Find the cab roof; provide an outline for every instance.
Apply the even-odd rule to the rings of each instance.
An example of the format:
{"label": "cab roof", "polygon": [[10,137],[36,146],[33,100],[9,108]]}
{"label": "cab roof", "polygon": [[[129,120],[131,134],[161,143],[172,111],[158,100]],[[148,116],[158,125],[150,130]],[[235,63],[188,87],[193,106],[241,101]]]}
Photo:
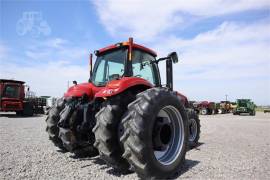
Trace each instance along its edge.
{"label": "cab roof", "polygon": [[0,79],[0,82],[7,83],[16,83],[23,84],[26,82],[17,80],[7,79]]}
{"label": "cab roof", "polygon": [[[126,41],[128,42],[122,42],[111,45],[104,48],[99,49],[98,52],[99,53],[101,53],[111,50],[121,47],[128,46],[130,45],[130,42]],[[157,55],[158,54],[154,51],[141,45],[134,43],[132,44],[132,48],[138,49],[146,52],[154,56],[155,58]]]}

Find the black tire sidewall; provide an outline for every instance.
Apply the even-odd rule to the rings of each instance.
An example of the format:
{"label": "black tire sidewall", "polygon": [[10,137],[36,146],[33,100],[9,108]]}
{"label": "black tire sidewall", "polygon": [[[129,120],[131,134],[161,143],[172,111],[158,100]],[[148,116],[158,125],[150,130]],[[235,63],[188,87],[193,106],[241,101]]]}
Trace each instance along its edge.
{"label": "black tire sidewall", "polygon": [[[196,139],[195,137],[194,141],[189,141],[189,138],[188,140],[188,144],[190,148],[191,148],[195,147],[198,143],[198,141],[200,137],[200,122],[199,118],[197,114],[194,110],[190,109],[192,110],[189,110],[188,115],[188,119],[194,119],[196,123],[197,130]],[[188,133],[189,131],[189,126],[188,128]]]}
{"label": "black tire sidewall", "polygon": [[[65,102],[64,98],[61,98],[56,101],[56,103],[52,106],[53,107],[49,109],[48,114],[46,119],[46,123],[47,125],[46,130],[49,136],[49,138],[54,144],[54,145],[63,150],[66,151],[66,147],[65,149],[62,143],[62,141],[59,137],[59,128],[57,125],[60,119],[60,113],[64,107],[66,102]],[[53,135],[53,136],[50,135],[54,134]]]}
{"label": "black tire sidewall", "polygon": [[[163,177],[167,177],[172,174],[171,173],[175,171],[179,168],[179,164],[184,160],[186,151],[186,144],[188,137],[186,131],[187,133],[187,119],[185,110],[179,99],[175,97],[168,94],[160,98],[155,102],[159,106],[155,105],[151,105],[148,107],[150,107],[148,111],[151,112],[149,118],[145,124],[148,128],[149,129],[146,134],[145,141],[147,148],[144,153],[144,157],[147,158],[146,161],[151,164],[151,169],[150,171],[161,174],[159,176]],[[163,107],[167,106],[170,105],[174,107],[179,111],[182,118],[184,129],[185,135],[183,145],[180,153],[178,157],[172,164],[168,165],[164,165],[159,162],[158,161],[155,156],[154,153],[152,146],[152,134],[155,122],[156,117],[159,112]]]}

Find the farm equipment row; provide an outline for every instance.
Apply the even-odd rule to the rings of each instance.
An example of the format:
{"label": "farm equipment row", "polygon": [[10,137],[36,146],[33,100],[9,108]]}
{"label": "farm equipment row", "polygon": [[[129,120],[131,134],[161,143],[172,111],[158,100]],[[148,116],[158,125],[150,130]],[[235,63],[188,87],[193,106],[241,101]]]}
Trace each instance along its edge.
{"label": "farm equipment row", "polygon": [[45,111],[48,106],[48,102],[47,104],[49,98],[45,97],[36,97],[34,93],[33,92],[29,90],[29,86],[25,85],[25,82],[21,81],[15,80],[0,79],[0,112],[16,112],[17,115],[24,116],[32,116],[35,114],[44,114],[44,109]]}
{"label": "farm equipment row", "polygon": [[190,101],[190,103],[198,114],[204,115],[223,114],[228,113],[232,113],[235,115],[239,115],[242,113],[247,113],[251,115],[255,115],[255,111],[256,105],[249,99],[237,99],[236,102],[224,101],[222,101],[218,103],[206,101],[194,102],[196,101]]}

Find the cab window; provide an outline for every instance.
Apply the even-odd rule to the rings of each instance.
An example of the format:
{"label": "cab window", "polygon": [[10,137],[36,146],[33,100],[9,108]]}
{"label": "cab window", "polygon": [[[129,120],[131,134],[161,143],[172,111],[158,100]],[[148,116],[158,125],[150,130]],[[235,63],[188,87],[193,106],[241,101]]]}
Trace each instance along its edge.
{"label": "cab window", "polygon": [[127,48],[120,48],[122,49],[118,49],[111,51],[110,51],[102,55],[98,56],[96,62],[93,74],[93,83],[98,86],[104,86],[107,82],[116,78],[116,77],[120,77],[123,75],[124,71],[124,67],[127,55]]}
{"label": "cab window", "polygon": [[153,66],[150,62],[155,60],[155,58],[151,55],[145,52],[138,50],[136,50],[136,49],[132,51],[132,62],[133,76],[135,77],[139,77],[145,79],[154,85],[155,83],[154,75],[153,70]]}
{"label": "cab window", "polygon": [[18,98],[19,96],[19,91],[20,93],[19,88],[18,86],[9,85],[7,86],[6,87],[4,91],[3,97],[12,98]]}

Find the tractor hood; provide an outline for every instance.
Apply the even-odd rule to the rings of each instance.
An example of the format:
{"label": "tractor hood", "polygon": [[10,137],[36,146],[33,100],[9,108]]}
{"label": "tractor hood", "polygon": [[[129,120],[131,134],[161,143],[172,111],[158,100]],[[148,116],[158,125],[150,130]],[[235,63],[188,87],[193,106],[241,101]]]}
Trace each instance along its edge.
{"label": "tractor hood", "polygon": [[88,99],[93,99],[94,95],[99,91],[105,87],[97,87],[95,86],[91,83],[82,83],[80,84],[75,85],[71,87],[70,87],[64,95],[64,97],[81,97],[85,94],[90,98]]}
{"label": "tractor hood", "polygon": [[75,85],[69,88],[67,92],[64,95],[64,97],[82,97],[85,93],[89,98],[91,100],[95,98],[104,98],[116,95],[122,92],[131,87],[138,86],[143,86],[147,89],[153,87],[153,85],[144,79],[136,77],[125,77],[116,80],[112,80],[105,85],[107,86],[102,87],[98,87],[91,83],[84,83]]}
{"label": "tractor hood", "polygon": [[111,80],[111,81],[107,83],[106,87],[97,93],[96,92],[95,97],[108,97],[116,95],[122,92],[131,87],[138,86],[143,86],[147,88],[145,89],[150,88],[154,86],[146,80],[142,78],[136,77],[122,77],[124,78],[113,80]]}

